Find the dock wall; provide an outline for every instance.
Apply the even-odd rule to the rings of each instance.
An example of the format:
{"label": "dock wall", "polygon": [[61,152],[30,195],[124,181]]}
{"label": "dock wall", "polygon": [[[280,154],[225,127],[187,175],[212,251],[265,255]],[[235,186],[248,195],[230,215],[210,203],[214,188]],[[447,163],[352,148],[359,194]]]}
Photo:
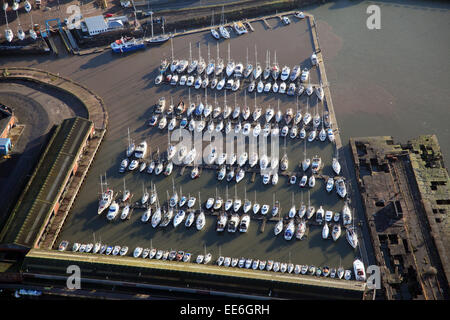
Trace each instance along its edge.
{"label": "dock wall", "polygon": [[55,275],[66,275],[66,267],[73,264],[80,266],[82,278],[89,279],[90,282],[96,282],[100,283],[104,280],[118,281],[129,286],[141,287],[147,285],[173,286],[182,289],[190,288],[196,290],[258,296],[263,297],[282,298],[343,299],[361,299],[365,288],[365,282],[350,281],[304,275],[299,275],[268,271],[221,267],[212,264],[208,265],[127,257],[99,255],[32,249],[26,257],[23,266],[24,277],[28,273]]}

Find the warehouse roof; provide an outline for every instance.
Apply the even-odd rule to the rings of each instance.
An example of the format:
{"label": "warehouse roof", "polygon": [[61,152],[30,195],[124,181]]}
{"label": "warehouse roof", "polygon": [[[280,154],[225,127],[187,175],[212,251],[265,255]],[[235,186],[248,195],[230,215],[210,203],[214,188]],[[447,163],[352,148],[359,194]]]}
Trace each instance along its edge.
{"label": "warehouse roof", "polygon": [[84,19],[87,29],[90,34],[94,33],[103,32],[107,30],[108,26],[103,16],[99,14],[99,16],[88,17]]}

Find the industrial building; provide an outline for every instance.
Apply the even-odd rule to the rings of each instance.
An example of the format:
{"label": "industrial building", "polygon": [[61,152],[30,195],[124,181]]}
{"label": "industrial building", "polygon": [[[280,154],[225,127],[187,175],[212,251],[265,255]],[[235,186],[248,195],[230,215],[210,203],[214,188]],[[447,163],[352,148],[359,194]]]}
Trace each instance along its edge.
{"label": "industrial building", "polygon": [[[82,29],[84,32],[88,32],[90,36],[91,36],[106,32],[108,31],[108,26],[103,16],[99,14],[99,16],[88,17],[84,19],[84,22],[82,23]],[[83,28],[84,24],[85,28]]]}
{"label": "industrial building", "polygon": [[31,248],[38,248],[47,227],[57,213],[68,186],[77,171],[84,150],[88,144],[94,133],[94,126],[92,122],[84,118],[77,117],[64,120],[60,125],[54,127],[52,136],[35,169],[4,226],[0,234],[0,251],[9,251],[26,252]]}
{"label": "industrial building", "polygon": [[128,18],[125,16],[110,17],[105,19],[102,15],[97,16],[85,18],[83,22],[81,23],[81,27],[82,31],[87,33],[92,36],[107,32],[112,30],[121,29],[128,23]]}
{"label": "industrial building", "polygon": [[0,138],[7,138],[11,129],[12,128],[13,128],[17,120],[12,109],[2,104],[0,104]]}

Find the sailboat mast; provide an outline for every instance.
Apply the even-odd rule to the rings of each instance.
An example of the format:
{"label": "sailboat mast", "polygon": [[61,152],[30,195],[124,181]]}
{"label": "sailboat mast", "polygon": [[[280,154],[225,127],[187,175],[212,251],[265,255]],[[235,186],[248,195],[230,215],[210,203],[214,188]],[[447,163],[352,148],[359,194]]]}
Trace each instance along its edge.
{"label": "sailboat mast", "polygon": [[192,60],[192,55],[191,46],[191,42],[189,43],[190,51],[190,59],[189,61],[191,64]]}
{"label": "sailboat mast", "polygon": [[153,39],[154,36],[153,21],[153,11],[151,14],[151,33]]}
{"label": "sailboat mast", "polygon": [[246,57],[246,64],[248,65],[249,64],[248,60],[249,62],[248,57],[248,46],[246,52],[247,52]]}
{"label": "sailboat mast", "polygon": [[174,56],[173,43],[173,37],[171,37],[171,47],[172,61],[174,60]]}
{"label": "sailboat mast", "polygon": [[217,62],[218,64],[220,60],[219,53],[219,45],[217,42]]}
{"label": "sailboat mast", "polygon": [[208,62],[210,62],[211,61],[210,56],[210,48],[209,43],[207,44],[208,50]]}
{"label": "sailboat mast", "polygon": [[101,191],[102,196],[104,192],[103,189],[102,175],[100,175],[100,179]]}
{"label": "sailboat mast", "polygon": [[5,15],[6,25],[7,29],[9,29],[7,16],[6,11],[6,7],[4,10]]}

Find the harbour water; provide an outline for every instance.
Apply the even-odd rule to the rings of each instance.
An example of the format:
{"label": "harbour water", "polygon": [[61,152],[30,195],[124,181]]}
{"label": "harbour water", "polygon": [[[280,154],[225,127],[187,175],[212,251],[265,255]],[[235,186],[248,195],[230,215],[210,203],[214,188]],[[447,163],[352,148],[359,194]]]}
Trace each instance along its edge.
{"label": "harbour water", "polygon": [[[155,183],[161,199],[166,200],[166,190],[172,191],[172,179],[135,172],[122,175],[117,172],[127,145],[127,127],[136,143],[145,138],[150,145],[167,145],[167,136],[147,126],[151,108],[162,95],[177,102],[180,96],[187,100],[187,89],[166,86],[155,87],[154,82],[161,57],[170,58],[170,42],[158,47],[121,57],[108,51],[98,54],[53,59],[49,57],[20,59],[2,59],[0,65],[25,65],[60,73],[91,88],[105,100],[110,117],[108,132],[59,238],[84,243],[100,240],[105,243],[126,245],[132,248],[138,246],[185,250],[196,254],[204,251],[204,245],[214,255],[241,256],[298,263],[349,267],[357,254],[346,241],[345,232],[337,242],[321,239],[321,227],[311,227],[307,240],[284,241],[281,234],[276,238],[273,233],[274,223],[268,223],[263,233],[259,233],[259,222],[252,220],[248,234],[218,234],[215,230],[216,218],[208,218],[204,230],[200,232],[180,226],[154,229],[139,222],[143,210],[135,210],[130,220],[107,223],[106,218],[96,214],[100,175],[106,172],[109,186],[115,190],[122,190],[124,175],[127,187],[134,193],[133,201],[139,200],[142,194],[142,182],[149,190],[151,181]],[[446,121],[449,98],[446,85],[449,79],[448,67],[445,63],[450,46],[446,32],[448,25],[448,4],[422,1],[394,2],[376,2],[381,8],[381,30],[368,30],[366,26],[366,8],[371,2],[339,1],[305,9],[315,15],[325,65],[342,140],[345,145],[351,136],[392,135],[402,140],[425,133],[435,133],[441,143],[442,150],[448,163],[450,134]],[[249,50],[249,59],[254,61],[254,46],[257,45],[259,63],[265,68],[265,50],[271,50],[271,60],[276,49],[279,66],[300,64],[306,65],[312,50],[311,40],[306,23],[292,18],[291,26],[283,27],[277,18],[268,21],[275,29],[267,31],[262,23],[253,23],[256,32],[231,39],[231,58],[245,62],[247,46]],[[237,187],[238,196],[244,198],[244,186],[247,186],[247,196],[253,203],[255,190],[259,202],[271,205],[274,192],[286,215],[291,205],[291,193],[295,190],[295,201],[298,209],[303,192],[303,200],[307,201],[307,192],[287,184],[287,178],[281,176],[277,186],[264,186],[259,175],[253,184],[247,174]],[[226,182],[217,182],[215,171],[204,171],[199,179],[191,181],[188,169],[181,177],[177,168],[172,174],[176,186],[183,186],[183,192],[197,196],[200,190],[202,202],[215,194],[216,186],[221,196],[225,197]],[[207,62],[206,43],[211,44],[211,56],[216,57],[215,41],[209,33],[202,33],[174,39],[174,56],[189,58],[189,42],[192,42],[192,56],[198,57],[197,42],[201,43],[202,55]],[[335,193],[327,194],[322,181],[318,181],[311,195],[311,204],[335,211],[341,210],[343,203]],[[334,152],[332,144],[317,141],[307,145],[308,157],[319,154],[325,164],[324,173],[331,173],[331,158]],[[287,138],[287,150],[291,167],[303,159],[303,142]],[[276,109],[278,95],[258,94],[258,103],[264,110],[269,104]],[[281,100],[282,109],[296,108],[294,98],[284,96]],[[227,42],[220,41],[220,57],[227,61]],[[227,98],[228,105],[234,106],[234,97],[231,93]],[[229,197],[234,196],[234,182],[229,185]],[[243,90],[238,93],[238,102],[243,103]],[[223,92],[217,95],[219,103],[223,103]],[[247,96],[249,105],[253,107],[253,96]],[[300,105],[305,110],[305,98],[301,98]],[[212,102],[213,97],[210,90],[207,99]],[[310,105],[317,103],[314,95]]]}

